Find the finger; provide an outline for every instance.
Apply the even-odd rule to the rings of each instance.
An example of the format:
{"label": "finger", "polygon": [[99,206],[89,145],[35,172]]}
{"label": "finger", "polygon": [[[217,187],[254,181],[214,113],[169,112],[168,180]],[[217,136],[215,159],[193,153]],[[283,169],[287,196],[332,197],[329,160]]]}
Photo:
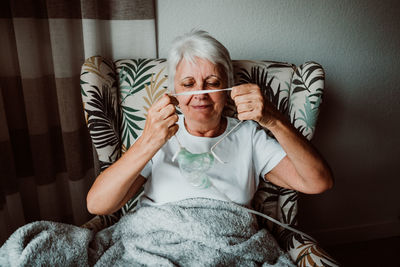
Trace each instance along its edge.
{"label": "finger", "polygon": [[159,111],[160,116],[162,119],[166,119],[167,118],[173,114],[177,113],[176,112],[175,106],[171,104],[168,104]]}
{"label": "finger", "polygon": [[231,97],[234,98],[240,95],[246,94],[250,91],[249,86],[245,85],[241,85],[233,87],[232,86]]}
{"label": "finger", "polygon": [[238,114],[238,119],[241,120],[252,120],[252,112],[243,112]]}
{"label": "finger", "polygon": [[171,100],[172,97],[166,94],[163,95],[163,96],[152,105],[152,110],[153,108],[156,112],[161,110],[164,107],[171,103],[172,103],[173,100]]}
{"label": "finger", "polygon": [[251,84],[244,84],[238,86],[232,87],[233,89],[231,93],[232,100],[233,99],[234,99],[238,96],[245,95],[251,93],[251,92],[259,90],[259,88],[257,85]]}
{"label": "finger", "polygon": [[257,122],[261,122],[259,121],[263,120],[264,116],[262,110],[261,111],[259,107],[256,106],[251,110],[239,112],[238,113],[238,119],[243,120],[253,120]]}
{"label": "finger", "polygon": [[172,105],[176,106],[180,103],[179,102],[176,97],[172,96],[173,95],[168,95],[169,99],[170,97],[171,104],[174,104]]}
{"label": "finger", "polygon": [[168,126],[166,127],[170,127],[177,123],[178,119],[178,115],[174,114],[165,119],[165,124]]}
{"label": "finger", "polygon": [[179,128],[180,127],[176,124],[172,125],[170,128],[169,126],[167,137],[169,139],[173,136],[175,135]]}
{"label": "finger", "polygon": [[169,98],[169,102],[167,102],[167,104],[171,103],[171,104],[175,105],[175,106],[179,104],[179,102],[175,96],[165,93],[163,97],[167,97]]}
{"label": "finger", "polygon": [[240,105],[256,105],[260,104],[264,102],[264,98],[262,96],[250,94],[251,95],[245,95],[237,96],[234,100],[234,102],[237,108]]}
{"label": "finger", "polygon": [[246,102],[248,103],[243,103],[236,106],[237,112],[240,113],[246,112],[250,112],[254,110],[254,107],[251,102]]}
{"label": "finger", "polygon": [[245,95],[242,95],[235,97],[234,101],[236,105],[248,103],[252,103],[250,102],[256,103],[260,101],[263,101],[263,98],[260,96],[256,94],[249,94]]}
{"label": "finger", "polygon": [[235,102],[240,102],[248,100],[258,100],[263,101],[263,96],[260,90],[257,89],[259,88],[255,88],[252,90],[247,91],[247,92],[248,93],[236,94],[234,98],[233,98]]}

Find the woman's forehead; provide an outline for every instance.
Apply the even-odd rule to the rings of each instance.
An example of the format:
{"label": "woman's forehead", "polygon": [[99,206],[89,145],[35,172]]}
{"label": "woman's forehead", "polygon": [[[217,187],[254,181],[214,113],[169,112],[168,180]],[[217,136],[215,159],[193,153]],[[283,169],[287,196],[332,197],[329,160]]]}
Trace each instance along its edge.
{"label": "woman's forehead", "polygon": [[220,69],[217,65],[206,59],[196,58],[192,61],[186,60],[187,59],[182,59],[177,66],[176,71],[175,77],[180,80],[188,78],[200,78],[216,77],[221,78],[221,74]]}

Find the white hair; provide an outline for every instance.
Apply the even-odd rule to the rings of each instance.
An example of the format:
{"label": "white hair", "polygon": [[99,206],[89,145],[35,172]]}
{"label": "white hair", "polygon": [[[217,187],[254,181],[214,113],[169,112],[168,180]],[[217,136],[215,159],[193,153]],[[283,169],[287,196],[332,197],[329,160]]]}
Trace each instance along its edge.
{"label": "white hair", "polygon": [[168,72],[169,88],[175,91],[174,84],[174,79],[177,65],[184,59],[193,63],[195,62],[195,57],[208,60],[212,63],[221,67],[227,78],[227,86],[229,87],[233,86],[233,69],[231,59],[228,50],[217,40],[205,31],[199,30],[192,30],[192,31],[176,38],[173,42],[169,52],[167,60],[168,66]]}

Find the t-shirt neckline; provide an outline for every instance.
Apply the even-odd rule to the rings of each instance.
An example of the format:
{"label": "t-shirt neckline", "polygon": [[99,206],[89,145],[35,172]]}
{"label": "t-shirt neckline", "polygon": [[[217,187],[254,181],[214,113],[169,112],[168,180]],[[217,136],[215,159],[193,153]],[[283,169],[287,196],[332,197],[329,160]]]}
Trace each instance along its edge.
{"label": "t-shirt neckline", "polygon": [[179,126],[184,131],[182,131],[184,135],[188,136],[193,139],[208,141],[212,140],[216,140],[222,138],[228,131],[231,127],[231,120],[227,117],[223,117],[227,119],[227,125],[223,133],[215,137],[208,137],[196,136],[189,133],[185,126],[184,119],[185,121],[185,119],[184,115],[180,115]]}

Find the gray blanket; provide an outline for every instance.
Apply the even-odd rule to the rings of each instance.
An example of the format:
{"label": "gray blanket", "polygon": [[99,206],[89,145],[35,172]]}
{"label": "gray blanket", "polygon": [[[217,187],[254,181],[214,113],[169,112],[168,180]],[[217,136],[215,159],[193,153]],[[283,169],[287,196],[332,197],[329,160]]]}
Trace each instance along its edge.
{"label": "gray blanket", "polygon": [[294,266],[288,255],[284,254],[270,234],[264,229],[258,230],[256,218],[232,203],[216,200],[196,198],[158,206],[145,205],[133,213],[128,213],[116,224],[95,234],[87,229],[65,224],[43,221],[35,222],[22,227],[15,231],[0,249],[0,266],[137,266],[269,266]]}

